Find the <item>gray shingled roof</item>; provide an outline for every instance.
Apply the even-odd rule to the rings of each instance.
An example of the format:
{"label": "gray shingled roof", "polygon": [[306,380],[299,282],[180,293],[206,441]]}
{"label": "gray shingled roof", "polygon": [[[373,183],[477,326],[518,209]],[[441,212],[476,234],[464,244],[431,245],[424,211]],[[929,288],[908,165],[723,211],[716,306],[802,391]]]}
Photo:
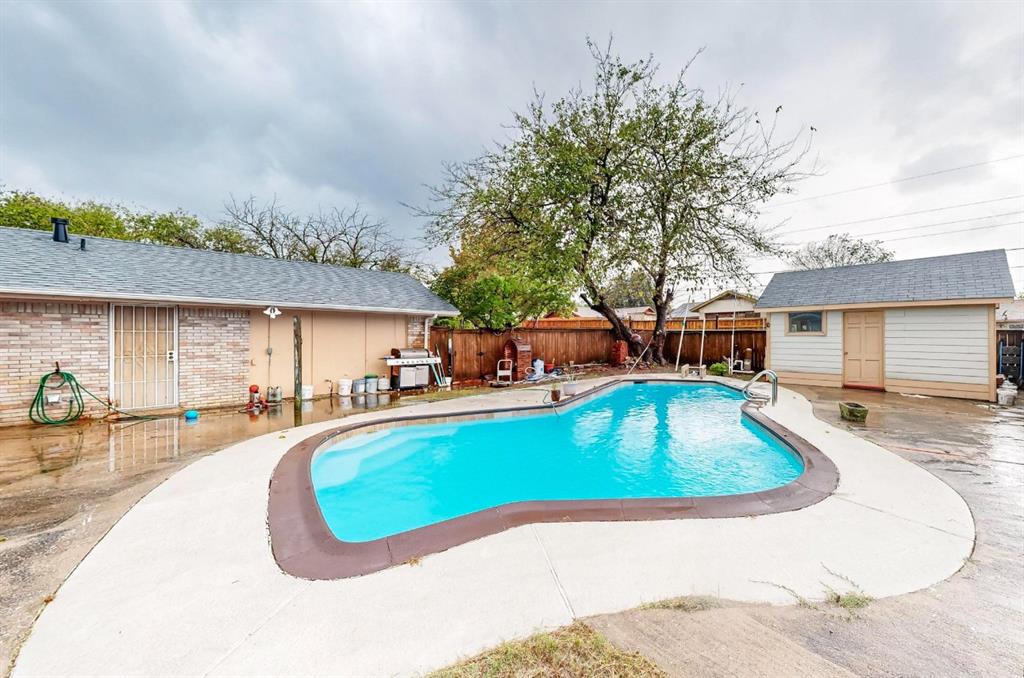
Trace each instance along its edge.
{"label": "gray shingled roof", "polygon": [[0,227],[0,293],[36,294],[109,299],[122,299],[248,305],[276,305],[284,307],[455,315],[459,312],[409,275],[303,262],[289,261],[100,238],[86,237],[86,251],[79,250],[79,237],[72,234],[70,244],[53,242],[51,232]]}
{"label": "gray shingled roof", "polygon": [[1004,249],[962,254],[804,271],[783,272],[774,275],[756,305],[757,310],[801,306],[822,306],[847,304],[1006,298],[1014,297],[1014,286]]}

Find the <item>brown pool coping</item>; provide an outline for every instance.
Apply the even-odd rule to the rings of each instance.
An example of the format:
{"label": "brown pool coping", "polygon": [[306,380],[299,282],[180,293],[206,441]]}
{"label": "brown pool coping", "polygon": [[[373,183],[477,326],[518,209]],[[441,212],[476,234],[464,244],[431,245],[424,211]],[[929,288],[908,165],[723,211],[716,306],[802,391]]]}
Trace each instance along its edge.
{"label": "brown pool coping", "polygon": [[[632,499],[523,501],[494,507],[372,541],[348,542],[337,539],[324,521],[314,494],[310,465],[317,451],[330,441],[370,429],[433,422],[490,418],[504,414],[535,414],[551,411],[551,404],[461,411],[451,413],[397,416],[336,427],[310,437],[289,448],[274,470],[269,487],[268,524],[274,558],[283,571],[296,577],[319,580],[344,578],[368,574],[521,525],[545,522],[623,521],[749,517],[796,510],[815,504],[830,495],[838,485],[839,475],[835,464],[816,447],[783,426],[765,416],[748,402],[741,407],[742,414],[763,427],[800,457],[805,469],[798,478],[784,486],[765,491],[724,496]],[[738,390],[735,386],[719,382],[651,378],[643,379],[616,379],[553,405],[559,409],[578,404],[620,384],[653,382],[676,383],[712,383]]]}

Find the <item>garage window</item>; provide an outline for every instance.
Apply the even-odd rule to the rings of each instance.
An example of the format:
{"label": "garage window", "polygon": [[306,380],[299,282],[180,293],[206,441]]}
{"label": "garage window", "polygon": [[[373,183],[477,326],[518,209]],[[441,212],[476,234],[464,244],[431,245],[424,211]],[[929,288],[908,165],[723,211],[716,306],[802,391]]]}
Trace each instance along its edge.
{"label": "garage window", "polygon": [[824,334],[825,330],[824,312],[820,311],[805,311],[803,312],[788,313],[787,324],[787,334]]}

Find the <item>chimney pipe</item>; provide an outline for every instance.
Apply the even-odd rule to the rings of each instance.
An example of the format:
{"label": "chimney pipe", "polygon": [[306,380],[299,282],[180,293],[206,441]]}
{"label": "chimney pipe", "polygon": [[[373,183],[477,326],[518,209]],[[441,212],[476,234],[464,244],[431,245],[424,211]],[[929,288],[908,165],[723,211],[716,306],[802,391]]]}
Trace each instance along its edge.
{"label": "chimney pipe", "polygon": [[53,240],[56,242],[69,243],[68,230],[68,219],[64,218],[51,217],[51,223],[53,227]]}

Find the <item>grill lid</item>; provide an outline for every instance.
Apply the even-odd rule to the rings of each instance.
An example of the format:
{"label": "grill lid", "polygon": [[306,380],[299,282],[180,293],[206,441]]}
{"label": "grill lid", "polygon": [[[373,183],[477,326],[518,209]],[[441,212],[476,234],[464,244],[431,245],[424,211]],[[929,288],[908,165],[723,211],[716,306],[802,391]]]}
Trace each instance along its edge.
{"label": "grill lid", "polygon": [[394,348],[390,351],[393,358],[426,358],[431,357],[428,350],[421,348]]}

